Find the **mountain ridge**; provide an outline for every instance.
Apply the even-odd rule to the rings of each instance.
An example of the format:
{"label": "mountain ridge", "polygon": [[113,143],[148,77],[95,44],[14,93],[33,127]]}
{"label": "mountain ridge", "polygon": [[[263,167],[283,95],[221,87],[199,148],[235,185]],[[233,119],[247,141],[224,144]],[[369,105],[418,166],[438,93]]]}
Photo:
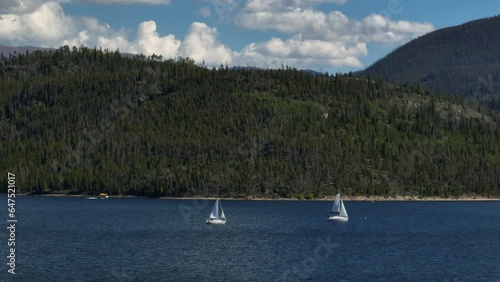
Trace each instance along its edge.
{"label": "mountain ridge", "polygon": [[359,75],[375,77],[379,76],[396,83],[419,83],[426,89],[475,99],[483,102],[494,108],[500,108],[500,55],[497,50],[500,45],[500,15],[476,20],[459,25],[437,30],[413,40],[390,53],[359,73]]}

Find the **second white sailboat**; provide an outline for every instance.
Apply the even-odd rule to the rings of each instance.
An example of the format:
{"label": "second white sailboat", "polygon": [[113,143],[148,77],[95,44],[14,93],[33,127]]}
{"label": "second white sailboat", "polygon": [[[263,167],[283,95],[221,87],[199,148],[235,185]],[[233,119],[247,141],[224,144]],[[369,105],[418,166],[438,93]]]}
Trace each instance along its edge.
{"label": "second white sailboat", "polygon": [[340,197],[340,191],[336,196],[335,200],[333,204],[332,209],[329,216],[327,220],[329,221],[338,222],[347,222],[348,220],[348,215],[345,208],[343,201]]}
{"label": "second white sailboat", "polygon": [[206,219],[206,223],[208,224],[221,225],[226,223],[226,218],[220,202],[218,198],[215,203],[208,219]]}

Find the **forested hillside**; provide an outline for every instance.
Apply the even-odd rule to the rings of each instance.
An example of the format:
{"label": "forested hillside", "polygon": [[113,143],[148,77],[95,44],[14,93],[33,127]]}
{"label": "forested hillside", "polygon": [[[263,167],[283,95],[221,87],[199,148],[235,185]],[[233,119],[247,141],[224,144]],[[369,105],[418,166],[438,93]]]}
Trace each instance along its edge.
{"label": "forested hillside", "polygon": [[377,77],[379,76],[390,81],[401,83],[408,82],[419,83],[426,89],[457,95],[480,101],[492,108],[500,109],[500,53],[497,48],[500,44],[500,16],[473,21],[459,26],[441,29],[418,38],[400,47],[365,70],[361,74],[365,76]]}
{"label": "forested hillside", "polygon": [[497,112],[476,104],[451,97],[436,97],[410,85],[394,85],[383,82],[338,75],[313,75],[292,69],[268,70],[228,69],[225,65],[215,69],[198,66],[189,58],[163,61],[158,56],[146,57],[141,55],[125,58],[118,53],[85,48],[70,48],[66,46],[54,51],[39,51],[18,55],[2,54],[0,61],[0,187],[4,193],[7,188],[7,172],[15,173],[19,192],[45,192],[54,191],[166,196],[225,196],[320,197],[340,190],[351,195],[387,195],[400,194],[448,196],[466,194],[500,195],[500,118]]}

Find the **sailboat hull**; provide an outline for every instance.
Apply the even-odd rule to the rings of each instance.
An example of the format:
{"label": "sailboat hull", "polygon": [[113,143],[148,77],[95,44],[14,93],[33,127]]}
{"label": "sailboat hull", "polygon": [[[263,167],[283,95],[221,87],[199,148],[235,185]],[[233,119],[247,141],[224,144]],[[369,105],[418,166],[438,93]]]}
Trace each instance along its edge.
{"label": "sailboat hull", "polygon": [[348,217],[338,216],[331,216],[326,220],[328,221],[335,222],[344,223],[348,221]]}
{"label": "sailboat hull", "polygon": [[226,221],[225,220],[215,219],[207,219],[206,222],[206,224],[218,225],[222,225],[226,223]]}

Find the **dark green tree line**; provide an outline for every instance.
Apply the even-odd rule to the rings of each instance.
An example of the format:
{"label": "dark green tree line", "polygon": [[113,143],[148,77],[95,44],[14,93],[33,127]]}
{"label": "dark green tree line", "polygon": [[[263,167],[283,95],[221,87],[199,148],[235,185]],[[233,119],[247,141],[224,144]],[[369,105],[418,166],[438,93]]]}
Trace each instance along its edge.
{"label": "dark green tree line", "polygon": [[[0,170],[16,173],[20,191],[40,193],[54,191],[165,196],[221,195],[234,196],[319,197],[339,190],[352,195],[383,195],[406,194],[432,196],[448,196],[466,194],[498,195],[500,185],[499,116],[497,111],[454,97],[436,96],[410,84],[394,85],[383,81],[338,75],[312,75],[289,67],[275,70],[210,68],[198,65],[188,57],[162,61],[158,56],[125,56],[116,51],[64,46],[57,50],[3,56],[0,60]],[[6,172],[0,178],[2,191],[6,191]]]}

